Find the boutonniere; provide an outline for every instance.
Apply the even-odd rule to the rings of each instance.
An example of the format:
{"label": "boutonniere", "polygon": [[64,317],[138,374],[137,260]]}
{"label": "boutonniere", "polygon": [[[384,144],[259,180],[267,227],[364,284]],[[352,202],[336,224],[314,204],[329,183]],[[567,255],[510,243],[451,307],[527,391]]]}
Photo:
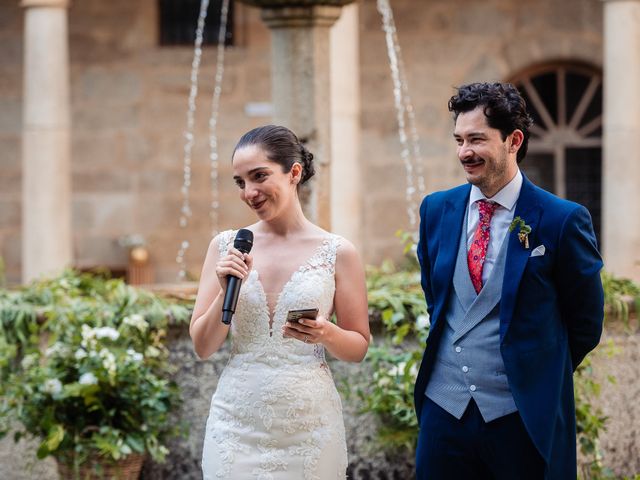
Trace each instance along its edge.
{"label": "boutonniere", "polygon": [[520,217],[516,216],[511,223],[509,227],[509,232],[511,232],[517,227],[519,227],[518,236],[519,241],[523,245],[525,249],[529,249],[529,241],[528,236],[532,230],[530,226],[526,224],[524,220]]}

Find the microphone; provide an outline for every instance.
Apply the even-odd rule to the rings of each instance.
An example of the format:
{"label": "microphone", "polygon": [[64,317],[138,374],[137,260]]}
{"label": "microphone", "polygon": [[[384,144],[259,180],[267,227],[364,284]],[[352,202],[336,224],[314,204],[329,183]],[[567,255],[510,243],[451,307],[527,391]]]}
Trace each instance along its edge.
{"label": "microphone", "polygon": [[[222,310],[222,322],[227,325],[229,325],[236,308],[242,281],[240,278],[232,275],[227,276],[228,283],[226,288]],[[244,253],[249,253],[253,245],[253,233],[247,229],[240,229],[237,233],[233,244],[234,248]]]}

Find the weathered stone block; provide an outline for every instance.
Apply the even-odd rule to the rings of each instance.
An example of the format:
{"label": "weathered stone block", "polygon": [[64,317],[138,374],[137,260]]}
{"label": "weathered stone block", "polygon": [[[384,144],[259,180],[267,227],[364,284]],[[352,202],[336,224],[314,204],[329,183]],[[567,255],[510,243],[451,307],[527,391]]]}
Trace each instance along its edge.
{"label": "weathered stone block", "polygon": [[130,191],[133,185],[133,179],[130,172],[126,171],[110,170],[106,171],[79,171],[73,172],[72,177],[73,193],[126,193]]}
{"label": "weathered stone block", "polygon": [[5,134],[0,136],[0,171],[4,172],[8,170],[12,170],[21,169],[21,145],[20,136],[17,134]]}
{"label": "weathered stone block", "polygon": [[131,206],[134,202],[134,196],[129,193],[121,194],[79,194],[74,196],[72,216],[74,232],[86,232],[108,234],[118,233],[122,234],[135,233],[137,228]]}
{"label": "weathered stone block", "polygon": [[117,104],[129,104],[137,102],[141,99],[142,91],[142,81],[139,74],[129,69],[120,69],[105,67],[93,67],[83,72],[76,81],[78,86],[73,91],[76,97],[75,101],[105,102],[110,105]]}
{"label": "weathered stone block", "polygon": [[19,196],[10,196],[2,195],[0,198],[0,229],[9,228],[14,227],[21,224],[21,201]]}

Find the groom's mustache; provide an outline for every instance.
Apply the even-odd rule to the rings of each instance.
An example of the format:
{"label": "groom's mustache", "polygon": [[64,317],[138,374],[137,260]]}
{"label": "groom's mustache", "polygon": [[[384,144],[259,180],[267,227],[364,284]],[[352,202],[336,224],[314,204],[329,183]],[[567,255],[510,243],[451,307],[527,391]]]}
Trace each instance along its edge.
{"label": "groom's mustache", "polygon": [[473,158],[462,160],[461,161],[462,165],[475,165],[484,162],[484,159],[480,157],[473,157]]}

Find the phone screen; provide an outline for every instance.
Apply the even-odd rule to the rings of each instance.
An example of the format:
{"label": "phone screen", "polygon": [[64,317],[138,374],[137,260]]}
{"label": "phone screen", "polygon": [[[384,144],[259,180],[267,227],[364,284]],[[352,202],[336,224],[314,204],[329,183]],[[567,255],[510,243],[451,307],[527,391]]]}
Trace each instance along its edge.
{"label": "phone screen", "polygon": [[317,308],[313,309],[290,310],[287,315],[287,322],[298,322],[302,318],[311,319],[315,319],[318,313],[318,309]]}

